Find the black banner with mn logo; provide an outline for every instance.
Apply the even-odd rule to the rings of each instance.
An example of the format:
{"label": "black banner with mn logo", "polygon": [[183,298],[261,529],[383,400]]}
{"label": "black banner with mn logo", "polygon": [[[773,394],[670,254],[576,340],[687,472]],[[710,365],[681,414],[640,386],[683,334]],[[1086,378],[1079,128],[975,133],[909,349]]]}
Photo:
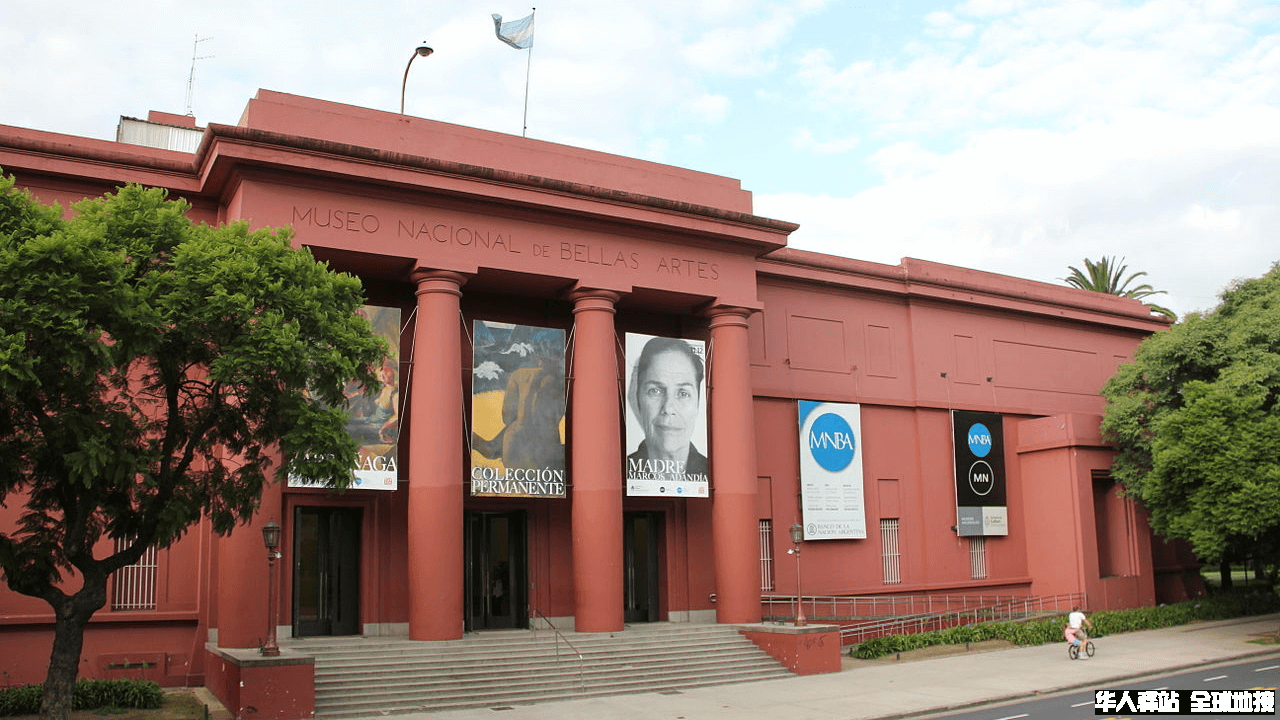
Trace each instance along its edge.
{"label": "black banner with mn logo", "polygon": [[1002,416],[992,413],[954,410],[952,414],[955,478],[957,505],[957,532],[959,536],[1008,535],[1008,528]]}

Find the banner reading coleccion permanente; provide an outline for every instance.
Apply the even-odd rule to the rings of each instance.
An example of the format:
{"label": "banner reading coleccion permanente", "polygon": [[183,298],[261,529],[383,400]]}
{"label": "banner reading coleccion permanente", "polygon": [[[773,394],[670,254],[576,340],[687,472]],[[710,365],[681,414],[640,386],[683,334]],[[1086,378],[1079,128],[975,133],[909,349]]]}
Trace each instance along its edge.
{"label": "banner reading coleccion permanente", "polygon": [[544,497],[566,497],[565,427],[566,393],[564,364],[565,330],[485,321],[474,321],[471,457],[471,494],[477,496]]}
{"label": "banner reading coleccion permanente", "polygon": [[954,410],[952,414],[954,449],[955,482],[957,502],[957,532],[959,536],[1008,535],[1008,528],[1002,415],[993,413]]}
{"label": "banner reading coleccion permanente", "polygon": [[830,403],[798,400],[802,518],[805,540],[841,539],[866,539],[863,463],[861,455],[860,406],[856,404]]}

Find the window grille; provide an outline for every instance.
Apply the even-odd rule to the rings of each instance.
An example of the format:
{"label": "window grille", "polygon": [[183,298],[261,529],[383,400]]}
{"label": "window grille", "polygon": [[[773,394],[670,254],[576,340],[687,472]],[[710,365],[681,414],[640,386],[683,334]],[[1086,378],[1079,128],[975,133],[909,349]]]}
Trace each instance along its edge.
{"label": "window grille", "polygon": [[759,524],[761,592],[771,592],[775,589],[774,580],[772,548],[772,528],[770,519],[760,519]]}
{"label": "window grille", "polygon": [[[156,610],[156,589],[157,557],[156,548],[152,546],[147,549],[136,563],[121,568],[113,574],[111,611]],[[116,539],[114,551],[119,552],[129,546],[132,541],[128,539]]]}
{"label": "window grille", "polygon": [[884,584],[901,584],[900,556],[898,539],[899,518],[886,518],[880,520],[880,527],[882,550],[883,580]]}
{"label": "window grille", "polygon": [[987,577],[987,571],[985,541],[985,537],[977,536],[969,537],[969,554],[971,573],[971,579],[983,579]]}

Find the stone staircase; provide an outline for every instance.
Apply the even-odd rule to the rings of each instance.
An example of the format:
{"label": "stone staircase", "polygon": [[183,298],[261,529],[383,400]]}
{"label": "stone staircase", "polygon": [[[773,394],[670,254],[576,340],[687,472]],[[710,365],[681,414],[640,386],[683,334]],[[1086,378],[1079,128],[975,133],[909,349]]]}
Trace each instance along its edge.
{"label": "stone staircase", "polygon": [[403,638],[309,638],[288,640],[288,649],[315,656],[316,718],[331,719],[479,707],[503,707],[549,701],[640,692],[677,691],[688,688],[787,677],[791,673],[729,625],[679,624],[660,623],[629,626],[619,633],[566,633],[559,640],[553,630],[521,630],[474,633],[456,641],[416,642]]}

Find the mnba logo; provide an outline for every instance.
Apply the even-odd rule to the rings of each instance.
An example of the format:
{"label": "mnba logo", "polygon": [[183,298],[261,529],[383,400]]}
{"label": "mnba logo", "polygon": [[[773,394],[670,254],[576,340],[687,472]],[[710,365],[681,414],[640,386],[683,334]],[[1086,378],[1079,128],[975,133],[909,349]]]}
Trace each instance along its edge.
{"label": "mnba logo", "polygon": [[821,468],[830,472],[839,472],[850,465],[856,453],[856,442],[853,431],[847,421],[836,413],[825,413],[814,421],[808,433],[808,442],[810,454]]}

